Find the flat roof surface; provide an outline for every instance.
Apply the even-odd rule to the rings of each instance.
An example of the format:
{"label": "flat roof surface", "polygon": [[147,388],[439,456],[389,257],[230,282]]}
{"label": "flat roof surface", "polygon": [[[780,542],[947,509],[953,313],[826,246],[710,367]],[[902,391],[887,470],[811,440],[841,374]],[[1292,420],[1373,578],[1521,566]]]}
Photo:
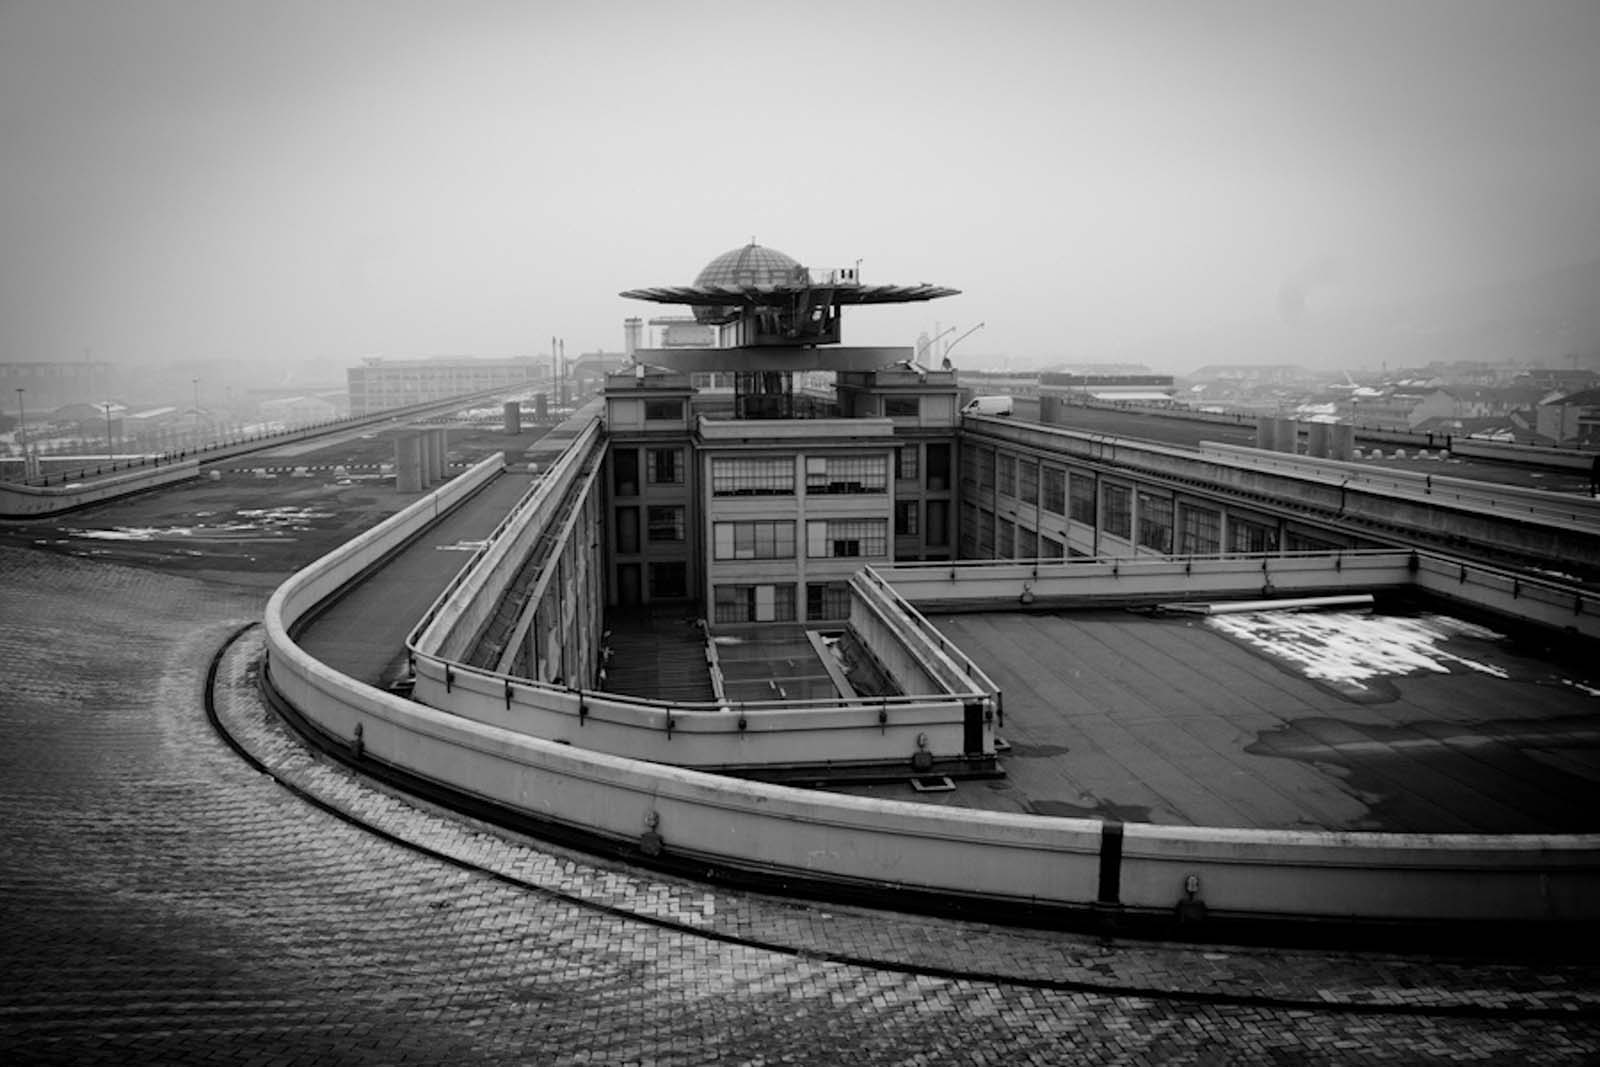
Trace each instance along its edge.
{"label": "flat roof surface", "polygon": [[953,793],[919,794],[900,784],[846,788],[847,792],[985,809],[1180,824],[1257,828],[1431,832],[1535,833],[1596,831],[1600,820],[1600,668],[1556,660],[1505,635],[1438,614],[1396,616],[1354,612],[1186,617],[1109,613],[1002,613],[934,617],[932,622],[993,678],[1004,694],[1005,779],[961,781]]}

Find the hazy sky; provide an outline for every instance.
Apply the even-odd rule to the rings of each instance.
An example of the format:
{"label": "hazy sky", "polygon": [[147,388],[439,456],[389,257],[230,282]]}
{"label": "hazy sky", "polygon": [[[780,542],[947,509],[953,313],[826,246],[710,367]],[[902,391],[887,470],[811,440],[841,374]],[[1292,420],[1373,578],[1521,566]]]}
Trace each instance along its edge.
{"label": "hazy sky", "polygon": [[103,358],[129,362],[215,358],[352,363],[362,355],[533,354],[561,335],[569,351],[620,349],[625,315],[671,312],[616,297],[625,288],[690,282],[708,259],[753,237],[814,267],[861,263],[864,281],[949,284],[964,295],[928,305],[849,312],[846,341],[905,345],[934,324],[989,324],[958,351],[1025,359],[1114,357],[1121,346],[1158,334],[1392,300],[1600,257],[1600,2],[1204,2],[627,3],[62,0],[0,0],[0,360]]}

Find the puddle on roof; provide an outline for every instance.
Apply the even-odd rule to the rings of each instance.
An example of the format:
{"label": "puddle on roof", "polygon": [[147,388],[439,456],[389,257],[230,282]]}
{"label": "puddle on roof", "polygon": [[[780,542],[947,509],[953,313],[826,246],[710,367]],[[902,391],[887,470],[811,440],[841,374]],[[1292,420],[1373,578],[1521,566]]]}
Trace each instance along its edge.
{"label": "puddle on roof", "polygon": [[1320,717],[1301,718],[1261,732],[1244,750],[1253,755],[1283,758],[1319,768],[1341,781],[1344,789],[1367,805],[1367,813],[1343,829],[1413,832],[1547,833],[1594,832],[1600,827],[1600,758],[1600,728],[1589,714],[1531,720],[1507,718],[1471,723],[1417,721],[1383,725]]}

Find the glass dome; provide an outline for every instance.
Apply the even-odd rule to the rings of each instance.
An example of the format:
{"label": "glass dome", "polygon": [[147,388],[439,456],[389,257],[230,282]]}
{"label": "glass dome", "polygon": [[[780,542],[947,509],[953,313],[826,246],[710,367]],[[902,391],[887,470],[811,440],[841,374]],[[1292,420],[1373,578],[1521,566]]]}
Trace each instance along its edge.
{"label": "glass dome", "polygon": [[728,251],[712,259],[695,279],[695,286],[721,285],[744,286],[778,284],[792,281],[796,272],[801,266],[796,260],[779,251],[753,243]]}

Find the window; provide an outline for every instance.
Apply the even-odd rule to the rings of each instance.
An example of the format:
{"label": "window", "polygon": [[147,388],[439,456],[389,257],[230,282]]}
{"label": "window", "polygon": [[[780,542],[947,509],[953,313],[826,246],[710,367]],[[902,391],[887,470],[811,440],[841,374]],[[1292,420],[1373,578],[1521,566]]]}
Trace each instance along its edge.
{"label": "window", "polygon": [[1132,534],[1131,517],[1132,495],[1128,487],[1110,484],[1105,484],[1103,488],[1104,520],[1105,533],[1122,538],[1130,538]]}
{"label": "window", "polygon": [[1042,505],[1044,510],[1059,515],[1066,515],[1066,475],[1064,471],[1046,466],[1043,471],[1043,498]]}
{"label": "window", "polygon": [[948,501],[928,501],[926,505],[926,524],[925,543],[930,546],[947,546],[949,541]]}
{"label": "window", "polygon": [[1069,486],[1070,516],[1072,520],[1083,523],[1092,527],[1096,520],[1095,494],[1094,479],[1087,474],[1075,474],[1071,477]]}
{"label": "window", "polygon": [[807,456],[806,461],[806,491],[808,495],[870,493],[879,493],[887,491],[887,457],[882,455],[872,456]]}
{"label": "window", "polygon": [[1287,551],[1295,552],[1304,551],[1330,551],[1341,547],[1336,544],[1291,529],[1287,534],[1285,540],[1285,547]]}
{"label": "window", "polygon": [[998,460],[997,469],[998,490],[1001,494],[1012,497],[1016,497],[1016,461],[1014,457],[1009,455],[1001,455]]}
{"label": "window", "polygon": [[975,504],[970,501],[963,501],[960,508],[960,534],[959,555],[964,558],[977,558],[978,550],[978,538],[979,512]]}
{"label": "window", "polygon": [[944,491],[950,487],[950,446],[946,444],[930,444],[926,446],[927,489],[931,491]]}
{"label": "window", "polygon": [[918,478],[919,458],[919,445],[906,445],[897,449],[895,453],[895,479],[914,480]]}
{"label": "window", "polygon": [[740,522],[720,522],[713,524],[714,558],[718,560],[762,559],[789,559],[795,557],[795,525],[793,521],[744,521]]}
{"label": "window", "polygon": [[1230,550],[1234,552],[1253,553],[1272,553],[1278,550],[1278,537],[1276,528],[1270,525],[1234,518],[1229,521],[1229,532]]}
{"label": "window", "polygon": [[680,484],[684,483],[685,467],[682,461],[682,452],[678,449],[649,449],[648,454],[647,479],[650,484]]}
{"label": "window", "polygon": [[1179,554],[1211,554],[1220,551],[1220,511],[1186,505],[1180,512]]}
{"label": "window", "polygon": [[900,536],[914,535],[918,533],[918,515],[919,505],[916,500],[895,502],[895,535]]}
{"label": "window", "polygon": [[1038,538],[1033,530],[1023,528],[1019,526],[1016,531],[1015,558],[1020,559],[1033,559],[1039,557]]}
{"label": "window", "polygon": [[884,398],[884,416],[889,417],[918,417],[920,413],[920,397],[907,397],[889,396]]}
{"label": "window", "polygon": [[1048,536],[1041,536],[1040,541],[1040,558],[1061,559],[1064,555],[1064,543]]}
{"label": "window", "polygon": [[638,449],[613,449],[611,456],[614,496],[635,496],[638,492]]}
{"label": "window", "polygon": [[651,599],[680,599],[688,596],[687,575],[687,564],[683,561],[664,561],[649,563],[649,591]]}
{"label": "window", "polygon": [[639,512],[637,507],[621,507],[616,509],[616,544],[618,554],[636,554],[639,550]]}
{"label": "window", "polygon": [[713,605],[714,623],[795,621],[795,586],[791,585],[717,585],[713,591]]}
{"label": "window", "polygon": [[681,506],[650,506],[647,510],[647,538],[649,542],[680,542],[685,540],[685,508]]}
{"label": "window", "polygon": [[794,491],[794,464],[792,458],[713,458],[712,472],[713,494],[717,496],[762,495],[791,495]]}
{"label": "window", "polygon": [[981,507],[978,511],[977,526],[977,554],[980,559],[993,559],[995,554],[994,523],[994,517],[993,513]]}
{"label": "window", "polygon": [[993,490],[995,485],[995,453],[993,449],[981,447],[975,450],[976,482],[978,488],[984,490]]}
{"label": "window", "polygon": [[887,523],[880,519],[856,520],[813,520],[807,522],[808,558],[883,557],[887,555]]}
{"label": "window", "polygon": [[660,399],[650,399],[645,401],[645,417],[647,421],[654,420],[683,420],[683,401],[679,399],[666,400]]}
{"label": "window", "polygon": [[1165,553],[1172,552],[1173,532],[1173,503],[1171,499],[1140,491],[1138,495],[1139,520],[1137,544]]}
{"label": "window", "polygon": [[1014,543],[1014,525],[1010,520],[1000,519],[996,525],[995,550],[995,558],[1012,558]]}
{"label": "window", "polygon": [[1026,504],[1035,505],[1039,504],[1039,467],[1036,463],[1028,459],[1019,460],[1018,482],[1019,489],[1018,498]]}
{"label": "window", "polygon": [[808,621],[848,619],[850,612],[850,599],[849,584],[842,582],[827,582],[825,583],[808,583],[806,587],[807,595],[806,617]]}

